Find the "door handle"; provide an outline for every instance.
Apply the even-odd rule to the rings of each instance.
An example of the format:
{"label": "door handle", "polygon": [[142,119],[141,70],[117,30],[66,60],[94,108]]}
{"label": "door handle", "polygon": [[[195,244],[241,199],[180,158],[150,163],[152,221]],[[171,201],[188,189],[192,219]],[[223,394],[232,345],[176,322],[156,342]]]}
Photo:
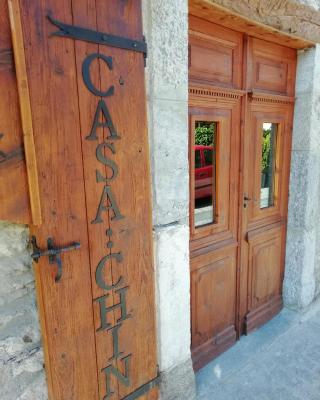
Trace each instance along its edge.
{"label": "door handle", "polygon": [[49,264],[57,264],[58,268],[58,271],[55,277],[55,282],[60,282],[62,275],[62,265],[61,254],[68,251],[77,250],[81,248],[80,243],[74,242],[67,246],[61,247],[55,247],[54,242],[52,238],[47,239],[47,250],[41,250],[37,245],[36,237],[32,235],[31,242],[33,248],[33,252],[31,256],[34,261],[38,263],[40,257],[45,256],[49,256]]}
{"label": "door handle", "polygon": [[247,202],[252,200],[252,199],[245,195],[244,196],[244,203],[243,207],[246,208],[247,208]]}

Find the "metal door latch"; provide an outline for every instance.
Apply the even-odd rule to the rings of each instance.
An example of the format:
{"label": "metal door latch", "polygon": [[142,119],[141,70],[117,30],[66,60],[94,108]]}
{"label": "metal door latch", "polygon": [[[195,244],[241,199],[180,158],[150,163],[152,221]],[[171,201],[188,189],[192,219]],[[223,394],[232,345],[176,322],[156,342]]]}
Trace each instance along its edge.
{"label": "metal door latch", "polygon": [[31,255],[34,261],[38,263],[40,257],[45,256],[49,256],[49,264],[57,264],[58,268],[58,271],[55,278],[55,282],[59,282],[62,276],[62,268],[61,253],[74,250],[80,249],[80,243],[76,242],[64,247],[55,247],[54,242],[52,238],[47,238],[47,250],[42,250],[37,246],[36,237],[32,235],[31,241],[33,248],[33,252]]}

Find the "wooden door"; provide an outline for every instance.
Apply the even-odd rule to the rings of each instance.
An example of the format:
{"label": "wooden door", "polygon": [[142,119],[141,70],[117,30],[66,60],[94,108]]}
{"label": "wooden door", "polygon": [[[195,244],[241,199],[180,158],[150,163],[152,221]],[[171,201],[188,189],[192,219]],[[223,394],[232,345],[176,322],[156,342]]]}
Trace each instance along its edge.
{"label": "wooden door", "polygon": [[[256,328],[276,314],[282,307],[281,293],[283,276],[290,153],[296,51],[253,38],[190,15],[189,52],[189,119],[190,141],[190,230],[192,345],[192,353],[195,370],[199,368],[233,344],[242,333],[247,333]],[[210,166],[212,171],[209,178],[202,179],[203,169]],[[204,151],[211,154],[206,163]],[[262,171],[262,162],[269,165]],[[262,175],[266,175],[262,185]]]}
{"label": "wooden door", "polygon": [[[28,85],[39,179],[42,225],[31,228],[40,249],[47,249],[49,237],[57,247],[66,246],[74,242],[80,243],[80,249],[66,252],[61,255],[62,268],[60,280],[57,274],[57,265],[43,256],[35,266],[45,354],[45,362],[50,400],[133,399],[138,398],[157,399],[157,368],[156,349],[149,164],[145,109],[144,62],[141,14],[141,1],[117,2],[89,0],[69,1],[9,0],[12,32],[15,43],[15,56],[18,81]],[[110,34],[132,39],[126,42],[126,48],[109,47]],[[23,76],[22,60],[26,65],[27,76]]]}
{"label": "wooden door", "polygon": [[240,331],[247,333],[258,327],[278,313],[282,307],[282,286],[284,274],[285,248],[291,145],[291,139],[294,99],[294,93],[296,62],[296,51],[288,48],[249,37],[247,44],[247,54],[246,89],[247,93],[245,127],[243,138],[243,173],[242,182],[243,186],[242,201],[240,205],[242,212],[241,242],[240,315],[241,320]]}
{"label": "wooden door", "polygon": [[[190,20],[189,93],[190,154],[190,223],[191,239],[190,243],[191,273],[192,354],[195,369],[199,368],[224,349],[228,347],[236,341],[237,333],[236,321],[237,295],[238,214],[238,201],[241,100],[243,94],[241,90],[242,76],[238,66],[242,64],[243,50],[242,35],[191,16]],[[212,168],[211,178],[203,191],[203,185],[198,176],[197,154],[200,144],[205,145],[203,151],[211,152],[212,156],[208,160]]]}

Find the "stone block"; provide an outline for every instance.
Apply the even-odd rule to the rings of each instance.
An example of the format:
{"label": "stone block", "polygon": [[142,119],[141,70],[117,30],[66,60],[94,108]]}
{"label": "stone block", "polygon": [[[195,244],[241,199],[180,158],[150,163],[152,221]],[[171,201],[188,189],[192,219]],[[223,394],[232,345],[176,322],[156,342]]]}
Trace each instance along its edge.
{"label": "stone block", "polygon": [[153,219],[154,225],[163,225],[181,220],[186,222],[189,210],[189,181],[188,158],[188,129],[187,104],[182,102],[159,100],[154,100],[149,108],[150,113],[149,118],[151,150],[152,180],[153,202]]}
{"label": "stone block", "polygon": [[[47,389],[45,383],[44,385],[45,380],[43,368],[43,356],[42,352],[39,348],[35,348],[34,350],[11,359],[6,363],[0,363],[0,396],[1,400],[13,400],[20,399],[21,396],[26,396],[31,393],[36,393],[40,396],[29,399],[36,400],[40,399],[47,400]],[[28,397],[22,397],[22,399],[28,399]],[[35,390],[38,385],[40,386]]]}
{"label": "stone block", "polygon": [[195,378],[193,369],[191,359],[188,360],[161,374],[160,396],[160,400],[196,400],[196,395]]}
{"label": "stone block", "polygon": [[[314,265],[315,283],[316,288],[315,291],[316,298],[317,297],[320,295],[320,246],[317,244],[320,243],[320,224],[318,224],[318,226],[316,230],[316,244],[317,242],[316,248],[315,261]],[[319,197],[320,199],[320,194]]]}
{"label": "stone block", "polygon": [[47,392],[43,367],[43,356],[40,343],[40,333],[37,308],[35,303],[34,278],[31,264],[30,249],[28,248],[29,232],[27,228],[23,226],[0,222],[0,271],[1,277],[0,288],[0,400],[24,400],[47,400]]}
{"label": "stone block", "polygon": [[[319,16],[319,0],[313,0],[241,0],[237,1],[233,0],[206,0],[207,4],[219,5],[245,17],[246,18],[269,26],[286,33],[293,34],[298,37],[306,39],[316,43],[320,43]],[[317,4],[316,8],[312,7]]]}
{"label": "stone block", "polygon": [[22,255],[27,259],[28,253],[27,249],[27,245],[29,240],[29,232],[27,227],[23,225],[17,225],[4,222],[0,222],[0,258],[7,257],[11,257],[15,258]]}
{"label": "stone block", "polygon": [[46,382],[44,375],[45,374],[39,374],[39,376],[33,381],[31,385],[29,385],[25,391],[21,394],[17,400],[46,400],[48,399]]}
{"label": "stone block", "polygon": [[315,48],[311,48],[298,51],[297,67],[296,84],[296,95],[307,94],[311,94],[314,90],[315,65],[317,53]]}
{"label": "stone block", "polygon": [[189,250],[189,230],[188,226],[175,225],[166,228],[156,229],[154,233],[155,252],[156,278],[157,317],[158,331],[158,347],[160,371],[165,371],[181,363],[190,358],[190,344],[191,340],[190,331],[190,295]]}
{"label": "stone block", "polygon": [[315,297],[315,285],[314,264],[316,248],[316,230],[308,231],[301,229],[288,229],[286,249],[286,261],[284,285],[283,291],[285,305],[294,309],[302,309],[311,304]]}
{"label": "stone block", "polygon": [[16,258],[8,257],[0,258],[0,273],[2,278],[0,281],[0,308],[4,303],[9,303],[13,301],[18,298],[20,298],[32,291],[34,291],[34,276],[32,268],[30,264],[31,261],[29,257],[27,265],[25,261],[22,257],[17,256]]}
{"label": "stone block", "polygon": [[312,229],[318,224],[319,200],[320,168],[320,157],[309,152],[301,151],[294,151],[292,152],[289,197],[288,229],[295,228],[302,228],[308,230]]}
{"label": "stone block", "polygon": [[188,9],[186,0],[177,0],[173,1],[159,0],[143,0],[144,29],[147,40],[149,50],[147,64],[147,86],[149,95],[154,98],[187,101],[188,75]]}
{"label": "stone block", "polygon": [[311,93],[298,94],[295,105],[293,129],[293,134],[292,147],[293,151],[308,151],[319,154],[320,148],[320,92],[315,92]]}
{"label": "stone block", "polygon": [[292,151],[309,151],[310,147],[311,137],[310,138],[311,130],[311,124],[312,114],[310,111],[312,108],[312,93],[304,93],[297,95],[295,106],[293,126],[292,141]]}

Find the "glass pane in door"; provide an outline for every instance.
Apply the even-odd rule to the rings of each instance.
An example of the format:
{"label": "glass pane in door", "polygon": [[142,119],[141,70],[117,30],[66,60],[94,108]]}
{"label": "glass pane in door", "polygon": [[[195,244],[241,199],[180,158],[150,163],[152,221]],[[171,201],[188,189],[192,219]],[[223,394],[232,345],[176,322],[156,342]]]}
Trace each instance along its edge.
{"label": "glass pane in door", "polygon": [[264,122],[262,129],[262,149],[261,172],[261,182],[260,207],[261,209],[270,207],[274,206],[274,199],[275,177],[276,155],[277,136],[278,128],[278,124],[269,122]]}
{"label": "glass pane in door", "polygon": [[195,126],[195,141],[194,146],[195,168],[195,188],[194,186],[195,204],[194,215],[195,227],[198,227],[214,223],[215,221],[215,213],[216,181],[215,177],[216,173],[216,141],[217,123],[213,121],[196,121]]}

